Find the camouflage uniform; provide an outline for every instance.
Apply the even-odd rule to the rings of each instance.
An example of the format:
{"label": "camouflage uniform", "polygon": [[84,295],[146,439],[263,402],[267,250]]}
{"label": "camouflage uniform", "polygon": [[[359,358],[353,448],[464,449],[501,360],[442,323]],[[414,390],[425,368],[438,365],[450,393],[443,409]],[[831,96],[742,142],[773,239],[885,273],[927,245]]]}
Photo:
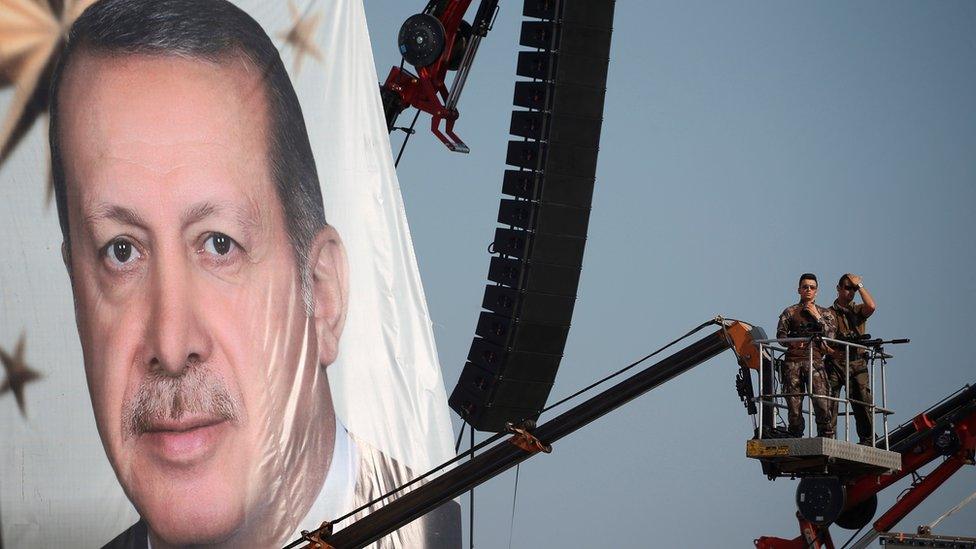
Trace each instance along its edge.
{"label": "camouflage uniform", "polygon": [[[819,323],[801,304],[794,304],[784,310],[780,315],[777,327],[777,338],[800,337],[808,332],[807,325],[814,323],[822,332],[824,337],[834,337],[836,333],[836,317],[830,309],[817,306],[822,319]],[[809,341],[787,344],[787,351],[782,368],[783,392],[789,394],[801,393],[810,376],[810,357],[811,350]],[[824,355],[829,349],[824,343],[813,343],[812,352],[812,393],[816,395],[831,395],[831,387],[824,365]],[[828,399],[813,398],[813,406],[817,424],[818,436],[833,437],[836,421],[833,413],[834,408]],[[791,435],[801,437],[804,432],[804,422],[801,396],[786,397],[788,413],[788,428]]]}
{"label": "camouflage uniform", "polygon": [[[850,385],[847,390],[849,398],[862,402],[873,403],[866,357],[863,351],[858,354],[852,349],[850,355]],[[867,315],[863,314],[864,305],[851,303],[847,308],[835,301],[831,308],[837,321],[837,333],[839,337],[847,337],[851,335],[863,335],[866,330]],[[873,415],[868,407],[862,404],[852,403],[851,408],[855,418],[857,434],[861,442],[869,442],[873,434]],[[830,378],[832,394],[837,397],[845,384],[845,360],[844,351],[841,347],[833,356],[834,371]],[[836,420],[838,403],[833,401],[833,421],[836,426]]]}

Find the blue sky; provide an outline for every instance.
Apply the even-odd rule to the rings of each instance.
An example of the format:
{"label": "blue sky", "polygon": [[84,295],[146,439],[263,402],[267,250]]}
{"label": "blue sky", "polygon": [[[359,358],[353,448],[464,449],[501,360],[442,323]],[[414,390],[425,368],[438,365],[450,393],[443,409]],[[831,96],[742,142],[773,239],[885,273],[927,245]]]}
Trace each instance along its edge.
{"label": "blue sky", "polygon": [[[912,345],[896,348],[890,367],[889,398],[897,425],[976,377],[969,346],[976,295],[976,252],[971,238],[976,189],[976,4],[969,2],[830,2],[617,2],[599,170],[578,305],[553,397],[560,397],[654,349],[716,314],[738,317],[773,330],[777,314],[794,300],[797,274],[813,270],[823,279],[821,304],[829,304],[836,278],[848,270],[861,274],[880,305],[868,331],[882,337],[911,337]],[[616,547],[729,545],[748,546],[760,535],[796,536],[792,481],[768,482],[743,452],[751,427],[733,389],[734,361],[726,353],[559,443],[551,455],[534,458],[521,469],[513,547],[547,547],[582,543]],[[484,42],[463,99],[457,131],[474,150],[467,156],[449,153],[425,130],[430,120],[422,117],[398,172],[435,328],[446,387],[453,388],[470,344],[483,292],[504,164],[521,2],[503,2],[495,29]],[[476,546],[503,547],[508,544],[514,478],[511,472],[477,490]],[[423,4],[366,0],[367,15],[380,79],[398,60],[395,41],[400,22]],[[929,522],[973,491],[976,472],[969,466],[898,526],[904,532]],[[943,522],[939,532],[976,535],[976,506]],[[890,506],[900,487],[885,492],[880,507]],[[834,541],[842,544],[850,534],[835,528]]]}

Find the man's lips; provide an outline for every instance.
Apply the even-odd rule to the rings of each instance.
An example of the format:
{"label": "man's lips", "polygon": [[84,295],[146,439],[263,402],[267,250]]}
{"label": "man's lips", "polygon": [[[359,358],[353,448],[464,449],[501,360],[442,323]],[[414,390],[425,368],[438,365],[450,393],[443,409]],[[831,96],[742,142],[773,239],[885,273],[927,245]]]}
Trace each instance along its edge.
{"label": "man's lips", "polygon": [[179,419],[168,418],[152,420],[146,430],[146,433],[164,432],[183,432],[220,423],[223,419],[215,417],[199,416],[195,417],[183,417]]}
{"label": "man's lips", "polygon": [[140,444],[145,444],[152,455],[161,461],[170,465],[185,466],[201,462],[213,454],[229,428],[230,424],[226,419],[212,417],[186,417],[175,420],[170,418],[153,420],[140,438]]}

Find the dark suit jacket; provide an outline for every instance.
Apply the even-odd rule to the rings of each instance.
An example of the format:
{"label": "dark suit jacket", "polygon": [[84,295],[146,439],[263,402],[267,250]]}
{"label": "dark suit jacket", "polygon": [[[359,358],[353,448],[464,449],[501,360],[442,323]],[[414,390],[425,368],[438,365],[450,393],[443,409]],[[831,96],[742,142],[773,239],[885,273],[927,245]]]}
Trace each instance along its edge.
{"label": "dark suit jacket", "polygon": [[141,520],[104,546],[104,549],[148,549],[148,530],[146,524]]}

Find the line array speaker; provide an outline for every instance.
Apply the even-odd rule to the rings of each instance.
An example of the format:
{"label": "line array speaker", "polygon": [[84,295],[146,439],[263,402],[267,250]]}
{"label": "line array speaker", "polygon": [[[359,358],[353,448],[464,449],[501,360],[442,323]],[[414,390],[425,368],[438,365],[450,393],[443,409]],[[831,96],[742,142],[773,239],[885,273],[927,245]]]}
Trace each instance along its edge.
{"label": "line array speaker", "polygon": [[510,134],[515,137],[508,145],[502,191],[507,197],[501,200],[494,238],[488,280],[475,337],[461,375],[449,401],[452,408],[476,430],[501,432],[509,422],[538,418],[548,398],[565,348],[579,283],[595,177],[603,111],[614,6],[613,0],[524,0],[520,45],[532,49],[518,53],[516,74],[527,79],[515,82]]}

